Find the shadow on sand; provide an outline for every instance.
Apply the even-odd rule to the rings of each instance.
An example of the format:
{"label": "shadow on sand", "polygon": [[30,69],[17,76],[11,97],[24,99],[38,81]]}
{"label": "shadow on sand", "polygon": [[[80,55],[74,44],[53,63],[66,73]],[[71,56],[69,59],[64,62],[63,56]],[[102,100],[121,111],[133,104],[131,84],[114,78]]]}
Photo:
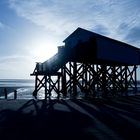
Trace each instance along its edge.
{"label": "shadow on sand", "polygon": [[76,139],[109,140],[135,139],[140,139],[140,97],[138,96],[132,97],[122,98],[115,100],[96,100],[92,101],[78,100],[52,100],[48,101],[44,100],[33,100],[25,101],[25,104],[17,110],[15,111],[8,109],[1,110],[0,115],[0,138],[5,139],[13,140],[20,139],[44,139],[42,140],[51,139],[72,139],[72,140]]}

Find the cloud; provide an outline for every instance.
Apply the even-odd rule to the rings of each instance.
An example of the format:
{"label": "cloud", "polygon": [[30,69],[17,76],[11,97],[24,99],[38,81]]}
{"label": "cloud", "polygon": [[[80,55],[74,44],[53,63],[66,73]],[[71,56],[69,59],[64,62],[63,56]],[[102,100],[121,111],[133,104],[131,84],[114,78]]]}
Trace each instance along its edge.
{"label": "cloud", "polygon": [[3,29],[5,26],[1,21],[0,24],[0,29]]}
{"label": "cloud", "polygon": [[109,34],[109,32],[108,28],[107,28],[104,26],[100,24],[99,24],[95,26],[94,31],[100,34],[107,35]]}
{"label": "cloud", "polygon": [[[35,24],[44,28],[48,33],[53,32],[58,35],[64,35],[66,36],[73,31],[79,26],[93,31],[97,31],[97,33],[100,33],[119,40],[125,40],[125,37],[131,29],[136,27],[139,26],[140,17],[139,12],[139,8],[138,6],[140,3],[139,1],[128,0],[121,1],[123,0],[105,0],[107,1],[102,0],[98,1],[88,0],[72,0],[68,1],[64,0],[59,1],[57,0],[21,0],[23,1],[15,0],[9,0],[9,4],[11,9],[15,10],[18,16],[25,18],[25,19],[30,21]],[[127,25],[127,30],[124,26],[122,25]]]}
{"label": "cloud", "polygon": [[127,39],[129,43],[136,45],[140,44],[140,27],[134,27],[130,29],[125,37],[126,41]]}
{"label": "cloud", "polygon": [[93,31],[122,41],[126,41],[127,43],[131,42],[137,45],[137,37],[133,38],[134,36],[130,40],[129,36],[133,35],[131,34],[138,34],[139,31],[135,31],[140,27],[139,20],[140,22],[139,8],[138,6],[140,3],[139,1],[127,0],[122,1],[120,0],[105,0],[107,1],[102,0],[98,1],[88,0],[73,0],[69,1],[63,0],[60,1],[56,0],[21,0],[23,1],[15,0],[9,0],[9,4],[10,8],[14,10],[17,14],[19,16],[34,23],[35,25],[40,26],[46,30],[49,34],[53,32],[53,35],[66,37],[68,35],[78,27],[82,27]]}
{"label": "cloud", "polygon": [[82,1],[80,0],[72,1],[74,0],[70,1],[60,0],[62,1],[50,0],[45,1],[43,0],[33,0],[27,1],[29,0],[20,1],[14,0],[10,0],[10,7],[15,10],[18,15],[25,18],[25,19],[29,20],[37,25],[44,27],[45,29],[53,31],[59,34],[64,33],[64,32],[69,30],[73,30],[79,26],[86,28],[94,28],[101,22],[100,24],[104,24],[101,26],[107,26],[106,22],[101,14],[108,14],[108,10],[103,9],[104,5],[110,6],[109,5],[109,1],[107,0],[106,2],[102,0],[97,2],[93,2],[92,0],[86,0]]}

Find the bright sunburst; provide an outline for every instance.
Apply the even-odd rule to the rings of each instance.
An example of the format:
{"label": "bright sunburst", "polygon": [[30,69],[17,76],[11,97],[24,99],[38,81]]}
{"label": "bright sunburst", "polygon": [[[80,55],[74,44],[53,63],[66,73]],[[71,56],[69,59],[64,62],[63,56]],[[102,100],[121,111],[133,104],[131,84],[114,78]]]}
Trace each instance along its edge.
{"label": "bright sunburst", "polygon": [[56,44],[50,41],[46,42],[48,41],[40,40],[36,40],[33,46],[33,52],[32,50],[33,57],[34,57],[36,62],[44,62],[45,61],[51,57],[57,52],[57,48]]}

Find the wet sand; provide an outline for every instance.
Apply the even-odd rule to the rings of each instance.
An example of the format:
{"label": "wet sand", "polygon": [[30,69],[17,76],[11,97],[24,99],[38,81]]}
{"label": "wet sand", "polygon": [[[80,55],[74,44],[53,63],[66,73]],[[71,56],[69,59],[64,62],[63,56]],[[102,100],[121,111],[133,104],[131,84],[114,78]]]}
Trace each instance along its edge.
{"label": "wet sand", "polygon": [[42,100],[0,100],[0,139],[19,140],[38,139],[48,140],[57,139],[55,140],[64,139],[78,140],[82,139],[103,140],[128,140],[126,139],[133,140],[140,140],[140,96],[131,96],[129,97],[120,97],[112,99],[104,99],[84,100],[79,99],[75,100],[54,100],[50,101]]}

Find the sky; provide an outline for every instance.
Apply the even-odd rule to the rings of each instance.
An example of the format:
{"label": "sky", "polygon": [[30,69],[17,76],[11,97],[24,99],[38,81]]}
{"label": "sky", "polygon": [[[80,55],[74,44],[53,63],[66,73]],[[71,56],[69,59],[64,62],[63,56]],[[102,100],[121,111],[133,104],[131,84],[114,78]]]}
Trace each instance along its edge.
{"label": "sky", "polygon": [[[4,79],[31,78],[30,75],[33,71],[35,67],[35,62],[42,62],[48,59],[56,53],[57,53],[57,47],[63,45],[63,40],[79,27],[110,37],[127,43],[140,48],[140,0],[75,0],[0,0],[0,79]],[[140,75],[138,75],[139,80],[140,79]]]}

